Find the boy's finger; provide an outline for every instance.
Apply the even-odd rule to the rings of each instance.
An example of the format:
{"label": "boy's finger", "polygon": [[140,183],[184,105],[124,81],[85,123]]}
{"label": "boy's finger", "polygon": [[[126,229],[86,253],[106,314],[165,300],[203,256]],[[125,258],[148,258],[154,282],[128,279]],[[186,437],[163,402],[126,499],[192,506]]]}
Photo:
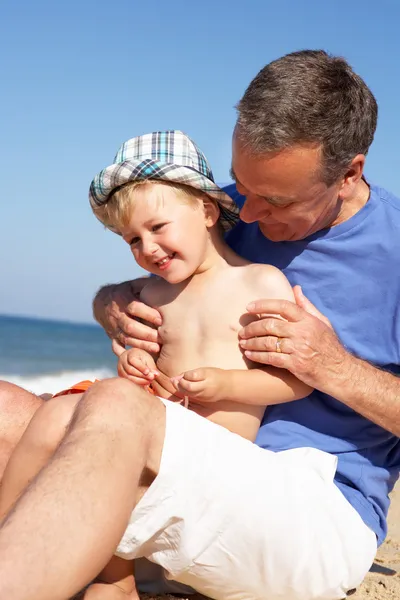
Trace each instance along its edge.
{"label": "boy's finger", "polygon": [[204,370],[202,369],[198,369],[194,370],[188,371],[183,374],[183,378],[187,381],[195,382],[204,380],[205,376]]}
{"label": "boy's finger", "polygon": [[144,362],[137,358],[133,357],[129,357],[128,360],[128,365],[136,369],[141,373],[145,375],[147,375],[151,372],[149,368]]}
{"label": "boy's finger", "polygon": [[187,381],[185,379],[181,379],[177,384],[175,384],[178,391],[183,394],[191,394],[193,391],[193,382]]}
{"label": "boy's finger", "polygon": [[188,395],[194,397],[199,394],[201,394],[204,390],[204,381],[195,382],[187,381],[183,378],[179,383],[177,387],[180,392]]}
{"label": "boy's finger", "polygon": [[138,377],[129,375],[125,377],[134,383],[140,386],[148,386],[150,382],[148,381],[150,380],[140,377]]}

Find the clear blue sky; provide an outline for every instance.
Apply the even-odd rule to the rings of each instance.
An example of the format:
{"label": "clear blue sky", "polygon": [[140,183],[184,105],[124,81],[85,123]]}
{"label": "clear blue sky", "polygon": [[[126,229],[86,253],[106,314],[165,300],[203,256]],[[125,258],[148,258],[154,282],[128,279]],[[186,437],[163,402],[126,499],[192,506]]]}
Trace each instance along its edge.
{"label": "clear blue sky", "polygon": [[105,231],[92,215],[87,202],[88,185],[96,172],[110,163],[121,141],[155,129],[180,128],[193,137],[210,159],[217,181],[229,181],[231,135],[235,119],[234,104],[238,101],[249,82],[266,63],[290,51],[307,48],[321,48],[346,57],[375,93],[380,109],[378,131],[367,161],[367,176],[400,195],[398,138],[400,131],[399,97],[400,77],[400,3],[396,0],[365,0],[357,5],[346,0],[268,1],[204,0],[200,3],[183,0],[140,2],[133,0],[70,0],[64,3],[51,0],[3,0],[0,19],[0,180],[1,208],[0,229],[0,313],[38,316],[90,322],[92,293],[103,283],[131,278],[139,273],[126,245],[115,235]]}

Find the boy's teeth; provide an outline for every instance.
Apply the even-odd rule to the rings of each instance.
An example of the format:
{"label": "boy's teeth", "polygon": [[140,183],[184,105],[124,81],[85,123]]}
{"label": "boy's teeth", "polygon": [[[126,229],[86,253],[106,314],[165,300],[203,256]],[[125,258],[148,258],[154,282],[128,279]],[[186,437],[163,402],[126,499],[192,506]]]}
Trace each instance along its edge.
{"label": "boy's teeth", "polygon": [[166,257],[157,263],[160,265],[162,265],[169,261],[172,257],[170,256],[168,256]]}

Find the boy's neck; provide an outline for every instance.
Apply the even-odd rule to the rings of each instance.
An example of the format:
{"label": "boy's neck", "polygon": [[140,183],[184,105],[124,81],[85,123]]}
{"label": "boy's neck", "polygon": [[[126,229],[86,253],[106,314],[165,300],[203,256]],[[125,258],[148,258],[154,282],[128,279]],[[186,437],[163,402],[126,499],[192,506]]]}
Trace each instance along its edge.
{"label": "boy's neck", "polygon": [[214,271],[229,266],[231,267],[242,266],[249,263],[247,261],[235,253],[228,245],[225,241],[218,227],[215,227],[210,230],[210,237],[206,257],[198,272],[193,275],[198,275],[210,271]]}

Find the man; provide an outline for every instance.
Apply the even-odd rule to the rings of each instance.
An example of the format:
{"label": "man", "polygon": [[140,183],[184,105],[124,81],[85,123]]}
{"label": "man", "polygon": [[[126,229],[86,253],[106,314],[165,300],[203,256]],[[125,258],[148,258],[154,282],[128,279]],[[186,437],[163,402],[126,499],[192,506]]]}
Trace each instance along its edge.
{"label": "man", "polygon": [[[245,514],[255,514],[269,552],[262,564],[267,573],[265,597],[308,598],[340,598],[362,579],[372,560],[375,548],[385,537],[389,494],[400,471],[400,382],[398,378],[400,358],[400,283],[396,273],[400,244],[400,213],[398,200],[384,190],[368,184],[363,176],[364,159],[375,132],[377,109],[373,94],[344,61],[314,50],[291,54],[266,66],[250,84],[238,106],[238,121],[234,132],[232,170],[237,185],[227,189],[242,204],[241,223],[229,236],[228,241],[239,254],[255,262],[269,262],[283,270],[293,285],[301,284],[313,306],[296,287],[297,306],[287,302],[257,300],[248,312],[281,316],[280,321],[269,316],[244,328],[239,334],[244,352],[251,360],[286,369],[317,390],[302,401],[268,408],[256,442],[279,459],[301,447],[317,448],[327,457],[338,457],[334,487],[328,487],[328,462],[315,466],[326,486],[317,504],[308,482],[310,462],[300,461],[297,469],[264,469],[271,488],[259,501],[256,486],[233,476],[227,481],[232,497],[248,493]],[[157,399],[146,400],[138,389],[133,394],[126,381],[108,381],[92,388],[78,408],[70,429],[51,462],[19,501],[0,531],[0,598],[63,598],[88,581],[107,561],[122,534],[132,508],[166,481],[166,470],[161,458],[166,453],[165,412]],[[128,317],[129,313],[158,327],[159,314],[131,299],[140,287],[140,281],[102,289],[95,301],[95,314],[113,339],[114,350],[126,344],[158,350],[157,331]],[[205,452],[193,462],[193,473],[203,461],[217,475],[222,463]],[[304,481],[288,504],[285,485],[304,470]],[[197,497],[187,484],[179,489],[185,501],[196,505]],[[188,549],[182,541],[176,548],[179,556]],[[129,472],[132,484],[128,490],[122,483]],[[177,457],[190,452],[184,443]],[[243,532],[244,540],[254,534],[251,528]],[[295,512],[299,501],[309,509]],[[210,568],[212,582],[219,575]],[[213,511],[214,491],[208,509]],[[234,519],[231,506],[226,513]]]}

